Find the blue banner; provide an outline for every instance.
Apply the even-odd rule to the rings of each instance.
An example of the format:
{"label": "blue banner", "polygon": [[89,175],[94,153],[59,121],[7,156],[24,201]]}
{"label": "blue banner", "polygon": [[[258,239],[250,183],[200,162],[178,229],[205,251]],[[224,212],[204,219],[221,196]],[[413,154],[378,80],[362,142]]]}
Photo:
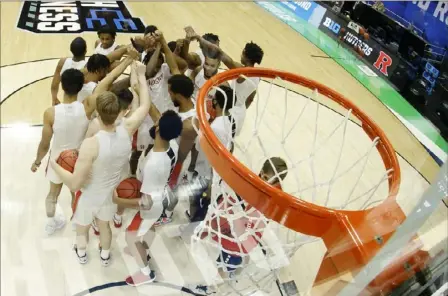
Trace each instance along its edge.
{"label": "blue banner", "polygon": [[315,3],[311,1],[281,1],[280,3],[289,10],[291,11],[297,16],[306,21],[308,21],[312,14],[314,10],[318,5]]}
{"label": "blue banner", "polygon": [[[405,24],[399,19],[402,18],[422,32],[422,37],[427,40],[430,44],[442,47],[448,46],[448,2],[442,1],[383,1],[385,8],[387,8],[386,14],[392,18],[399,21],[406,26],[409,24]],[[401,18],[397,18],[395,15],[399,16]]]}

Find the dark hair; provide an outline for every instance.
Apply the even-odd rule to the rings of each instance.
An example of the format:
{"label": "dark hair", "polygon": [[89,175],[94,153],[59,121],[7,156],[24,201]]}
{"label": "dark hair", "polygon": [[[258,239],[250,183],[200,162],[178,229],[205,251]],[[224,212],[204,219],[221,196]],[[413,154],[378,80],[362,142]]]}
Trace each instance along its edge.
{"label": "dark hair", "polygon": [[219,36],[212,33],[207,33],[202,36],[202,38],[203,38],[208,41],[215,44],[216,43],[220,41],[219,38]]}
{"label": "dark hair", "polygon": [[74,69],[68,69],[63,72],[61,76],[61,80],[62,88],[67,95],[73,95],[71,96],[77,95],[82,88],[84,84],[84,75],[80,70]]}
{"label": "dark hair", "polygon": [[100,54],[93,54],[89,59],[86,66],[88,71],[92,73],[98,72],[102,70],[108,70],[110,66],[110,61],[107,57],[107,56]]}
{"label": "dark hair", "polygon": [[287,175],[288,171],[288,167],[286,163],[282,158],[278,157],[271,157],[265,161],[263,165],[262,170],[264,173],[272,174],[276,174],[275,171],[277,171],[277,178],[275,178],[274,183],[278,183],[280,180],[278,179],[284,180]]}
{"label": "dark hair", "polygon": [[100,37],[100,34],[110,34],[113,39],[115,39],[116,35],[116,31],[112,28],[107,25],[103,25],[105,26],[100,27],[98,31],[97,32],[98,37]]}
{"label": "dark hair", "polygon": [[169,141],[178,137],[179,137],[182,131],[183,125],[182,121],[180,117],[175,111],[171,110],[168,110],[162,114],[159,120],[159,129],[160,137],[165,140]]}
{"label": "dark hair", "polygon": [[168,83],[170,87],[171,92],[176,93],[174,94],[179,94],[186,98],[190,98],[192,95],[194,91],[194,85],[191,79],[188,77],[182,74],[178,74],[171,76],[168,81]]}
{"label": "dark hair", "polygon": [[174,52],[177,46],[177,42],[175,41],[171,41],[167,44],[171,51]]}
{"label": "dark hair", "polygon": [[74,57],[82,57],[85,55],[87,48],[86,41],[81,37],[77,37],[71,42],[70,46],[70,50],[72,53]]}
{"label": "dark hair", "polygon": [[[151,58],[155,52],[155,50],[152,51],[148,52],[147,53],[143,61],[143,64],[147,65],[149,62]],[[163,61],[162,62],[162,64],[165,60],[163,55],[161,51],[159,55],[159,60]]]}
{"label": "dark hair", "polygon": [[144,35],[146,35],[150,33],[153,33],[159,29],[157,27],[153,25],[150,25],[146,27],[144,33]]}
{"label": "dark hair", "polygon": [[118,101],[120,106],[120,110],[124,110],[128,109],[133,100],[133,96],[132,92],[129,89],[125,88],[127,89],[123,89],[115,93],[118,98]]}
{"label": "dark hair", "polygon": [[[217,90],[216,89],[215,98],[216,102],[219,106],[219,107],[225,111],[229,110],[233,107],[234,101],[236,102],[237,98],[235,93],[233,89],[227,86],[223,85],[218,87],[226,94],[224,95],[221,91]],[[234,95],[235,95],[235,99],[234,100]]]}
{"label": "dark hair", "polygon": [[251,63],[256,64],[254,63],[261,64],[263,57],[264,53],[260,46],[259,46],[251,41],[250,43],[247,43],[244,49],[244,53],[247,58]]}

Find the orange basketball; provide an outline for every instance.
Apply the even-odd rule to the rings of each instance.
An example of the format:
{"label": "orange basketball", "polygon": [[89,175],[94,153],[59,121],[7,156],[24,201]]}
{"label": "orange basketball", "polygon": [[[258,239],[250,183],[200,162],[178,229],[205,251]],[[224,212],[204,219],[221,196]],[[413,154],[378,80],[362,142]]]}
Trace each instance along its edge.
{"label": "orange basketball", "polygon": [[70,172],[73,173],[74,169],[78,156],[78,150],[74,149],[70,150],[66,150],[62,152],[61,153],[58,158],[57,162],[61,167]]}
{"label": "orange basketball", "polygon": [[341,34],[345,33],[345,28],[341,28],[340,31]]}
{"label": "orange basketball", "polygon": [[364,35],[365,31],[365,29],[361,27],[359,29],[359,33],[360,35]]}
{"label": "orange basketball", "polygon": [[364,33],[364,40],[369,40],[369,34],[368,33]]}
{"label": "orange basketball", "polygon": [[118,185],[117,190],[118,197],[127,199],[131,199],[140,198],[140,195],[141,183],[138,179],[134,178],[129,178],[124,180]]}

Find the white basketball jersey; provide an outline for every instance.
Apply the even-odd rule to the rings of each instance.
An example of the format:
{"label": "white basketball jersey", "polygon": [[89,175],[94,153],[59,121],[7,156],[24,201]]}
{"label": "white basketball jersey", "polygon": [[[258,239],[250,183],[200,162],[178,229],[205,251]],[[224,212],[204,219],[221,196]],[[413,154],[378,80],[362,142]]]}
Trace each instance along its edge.
{"label": "white basketball jersey", "polygon": [[75,69],[80,70],[85,67],[85,66],[87,62],[86,60],[83,60],[75,62],[72,58],[66,58],[60,73],[62,76],[62,73],[68,69]]}
{"label": "white basketball jersey", "polygon": [[177,161],[178,146],[175,140],[171,140],[169,144],[170,144],[170,148],[166,151],[160,152],[155,152],[151,149],[145,159],[142,163],[143,167],[139,169],[140,180],[142,183],[141,192],[146,194],[150,194],[156,192],[162,192],[166,186],[169,178],[174,167]]}
{"label": "white basketball jersey", "polygon": [[100,41],[98,45],[95,49],[94,52],[96,54],[98,54],[107,55],[113,52],[118,46],[118,45],[115,41],[114,44],[112,46],[106,49],[102,48],[101,45],[102,45]]}
{"label": "white basketball jersey", "polygon": [[98,142],[98,156],[93,162],[91,171],[89,175],[89,180],[87,184],[85,184],[82,190],[83,198],[94,207],[101,206],[107,198],[112,199],[112,194],[120,182],[122,173],[129,161],[129,156],[131,152],[131,139],[127,131],[123,125],[119,125],[114,133],[101,130],[94,136]]}
{"label": "white basketball jersey", "polygon": [[145,151],[148,146],[149,145],[154,143],[154,141],[150,136],[149,131],[154,125],[154,123],[149,115],[146,115],[143,121],[139,127],[137,133],[137,151]]}
{"label": "white basketball jersey", "polygon": [[[231,145],[234,137],[238,135],[241,129],[238,125],[237,120],[228,116],[220,116],[215,118],[211,125],[213,131],[217,137],[225,147],[230,150]],[[196,140],[195,147],[198,153],[195,169],[199,176],[211,179],[212,168],[204,152],[203,152],[199,143],[198,137]]]}
{"label": "white basketball jersey", "polygon": [[97,83],[95,82],[88,82],[83,85],[83,87],[79,93],[78,92],[77,98],[78,102],[83,103],[83,102],[86,98],[92,94],[97,85]]}
{"label": "white basketball jersey", "polygon": [[[206,82],[207,80],[204,75],[204,69],[202,69],[196,76],[194,82],[194,91],[193,96],[192,96],[195,103],[196,103],[199,92],[202,87]],[[213,99],[216,92],[216,90],[215,89],[211,89],[207,95],[206,101],[207,100],[211,100]]]}
{"label": "white basketball jersey", "polygon": [[172,76],[168,65],[165,62],[161,67],[161,68],[154,77],[148,79],[149,92],[152,99],[152,103],[157,107],[161,114],[168,110],[174,110],[175,108],[173,103],[170,98],[168,90],[168,79]]}
{"label": "white basketball jersey", "polygon": [[62,103],[55,106],[54,111],[53,136],[51,150],[51,158],[57,159],[62,151],[72,149],[79,149],[80,146],[84,138],[89,122],[85,112],[84,105],[76,101],[69,104]]}
{"label": "white basketball jersey", "polygon": [[236,94],[237,98],[237,102],[236,102],[235,106],[241,106],[245,105],[247,99],[253,92],[257,90],[260,79],[259,77],[250,77],[246,79],[245,80],[245,81],[241,83],[237,83],[235,80],[231,81],[230,85],[234,90]]}

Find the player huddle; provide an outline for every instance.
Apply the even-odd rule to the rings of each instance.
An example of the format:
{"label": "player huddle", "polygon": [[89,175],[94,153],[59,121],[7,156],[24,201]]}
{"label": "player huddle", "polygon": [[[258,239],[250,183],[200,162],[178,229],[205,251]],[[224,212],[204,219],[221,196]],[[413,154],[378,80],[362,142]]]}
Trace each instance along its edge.
{"label": "player huddle", "polygon": [[[76,242],[73,248],[81,264],[88,262],[87,246],[90,227],[100,237],[99,256],[103,265],[109,265],[111,258],[110,250],[112,238],[110,222],[117,228],[122,227],[122,215],[126,208],[138,210],[126,231],[127,250],[136,260],[141,270],[126,279],[127,284],[136,286],[154,281],[156,275],[148,266],[149,257],[148,250],[154,236],[154,227],[171,222],[177,199],[170,193],[170,188],[175,188],[181,179],[191,180],[192,176],[202,178],[210,185],[214,172],[198,142],[197,136],[196,102],[199,91],[206,81],[218,72],[221,62],[229,68],[252,67],[262,62],[263,51],[257,44],[250,42],[245,45],[239,62],[232,59],[219,46],[219,36],[210,33],[200,36],[190,27],[185,28],[185,37],[168,43],[161,31],[155,26],[147,26],[143,37],[135,37],[127,47],[115,43],[116,32],[105,26],[99,30],[94,54],[86,59],[87,45],[81,37],[75,38],[69,46],[73,57],[61,59],[56,68],[51,86],[53,106],[44,112],[42,137],[31,170],[35,172],[49,151],[46,175],[50,182],[50,189],[46,199],[47,224],[45,230],[50,235],[65,226],[65,218],[57,212],[57,201],[64,183],[72,192],[73,223],[76,227]],[[207,109],[212,129],[220,141],[232,152],[234,138],[238,136],[243,125],[246,112],[255,96],[259,78],[239,78],[232,83],[226,83],[211,90],[206,97]],[[187,214],[193,222],[204,218],[208,203],[211,195],[210,186],[190,199],[191,207]],[[286,171],[286,165],[281,158],[273,158],[266,162],[260,175],[267,181],[278,184],[274,171]],[[80,152],[72,170],[64,169],[61,165],[62,152],[75,149]],[[119,195],[122,180],[141,188],[135,198],[124,198]],[[189,52],[189,44],[194,41],[199,42],[200,51]],[[211,291],[204,286],[196,286],[195,292],[206,295]],[[117,80],[127,68],[131,68],[129,77]],[[63,98],[58,97],[59,85],[63,91]],[[225,254],[230,259],[236,255]]]}

